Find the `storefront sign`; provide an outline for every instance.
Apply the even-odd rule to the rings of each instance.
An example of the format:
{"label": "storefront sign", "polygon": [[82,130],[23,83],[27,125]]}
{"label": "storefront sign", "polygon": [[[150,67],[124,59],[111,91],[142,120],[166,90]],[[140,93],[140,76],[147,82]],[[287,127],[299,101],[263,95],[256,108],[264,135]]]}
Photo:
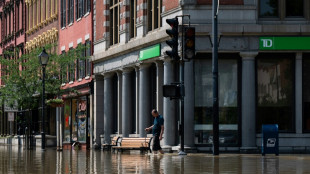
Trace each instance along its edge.
{"label": "storefront sign", "polygon": [[13,123],[14,119],[14,112],[8,112],[8,121],[12,121]]}
{"label": "storefront sign", "polygon": [[310,37],[260,37],[259,49],[262,50],[310,50]]}
{"label": "storefront sign", "polygon": [[151,58],[160,56],[160,44],[156,44],[156,45],[151,46],[140,51],[139,56],[139,58],[140,62],[142,60],[150,59]]}

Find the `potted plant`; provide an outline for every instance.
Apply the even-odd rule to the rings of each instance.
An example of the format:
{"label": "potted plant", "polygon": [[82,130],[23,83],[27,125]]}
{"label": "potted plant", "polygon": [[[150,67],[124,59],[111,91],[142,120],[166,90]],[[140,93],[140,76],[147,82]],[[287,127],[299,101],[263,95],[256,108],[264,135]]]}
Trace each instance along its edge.
{"label": "potted plant", "polygon": [[65,102],[61,99],[57,98],[55,99],[50,99],[46,101],[46,104],[52,107],[62,107],[64,103]]}

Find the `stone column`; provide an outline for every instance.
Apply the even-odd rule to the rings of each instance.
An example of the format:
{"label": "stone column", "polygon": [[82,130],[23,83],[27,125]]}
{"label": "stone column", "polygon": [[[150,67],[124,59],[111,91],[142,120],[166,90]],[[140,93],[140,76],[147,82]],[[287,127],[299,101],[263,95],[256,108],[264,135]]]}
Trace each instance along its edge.
{"label": "stone column", "polygon": [[89,131],[90,137],[90,147],[92,148],[94,144],[94,138],[93,140],[94,135],[94,131],[93,133],[94,127],[94,110],[93,112],[94,106],[93,108],[94,104],[93,99],[94,98],[94,94],[93,93],[89,95],[89,102],[90,100],[89,107],[89,122],[91,122],[87,124],[91,125],[89,127],[91,128],[87,131]]}
{"label": "stone column", "polygon": [[[170,100],[170,98],[166,98],[166,96],[163,100],[164,106],[163,108],[164,124],[164,144],[165,147],[174,146],[176,143],[177,123],[176,125],[176,115],[175,111],[176,107],[176,101],[178,100]],[[169,60],[165,60],[164,63],[164,84],[167,85],[172,83],[175,82],[175,78],[174,67],[173,63]]]}
{"label": "stone column", "polygon": [[135,107],[136,111],[136,130],[135,128],[136,134],[139,134],[139,68],[137,67],[135,67],[135,73],[136,93],[135,100],[136,98],[136,109]]}
{"label": "stone column", "polygon": [[194,77],[194,62],[193,60],[185,63],[184,76],[185,91],[184,106],[184,145],[188,147],[194,147],[195,145],[195,141],[194,143],[195,138],[194,129],[194,104],[195,100]]}
{"label": "stone column", "polygon": [[242,58],[242,92],[241,90],[242,98],[242,106],[241,104],[242,112],[242,145],[241,150],[244,151],[254,150],[257,148],[256,141],[256,101],[255,94],[256,90],[255,81],[255,57],[256,57],[258,53],[256,52],[241,52],[240,55]]}
{"label": "stone column", "polygon": [[156,108],[161,115],[163,112],[163,75],[164,71],[163,68],[163,63],[161,61],[157,61],[156,63],[157,73],[156,79],[157,83],[155,84],[157,84],[156,88],[157,92],[157,100],[156,98],[157,103]]}
{"label": "stone column", "polygon": [[131,90],[132,92],[131,86],[132,88],[132,82],[131,75],[132,69],[124,69],[122,75],[123,84],[122,93],[122,115],[124,116],[122,119],[122,136],[125,137],[129,137],[130,132],[131,134],[132,126],[132,117],[133,112],[132,103],[132,95]]}
{"label": "stone column", "polygon": [[145,137],[146,135],[145,128],[151,126],[150,123],[151,116],[150,95],[150,81],[149,76],[150,78],[150,72],[149,68],[150,64],[142,64],[140,65],[139,80],[139,136],[141,137]]}
{"label": "stone column", "polygon": [[96,75],[94,81],[94,115],[93,119],[94,125],[93,131],[94,137],[94,146],[95,148],[99,148],[101,144],[101,142],[100,135],[104,133],[104,114],[103,116],[104,110],[104,80],[103,76]]}
{"label": "stone column", "polygon": [[107,74],[104,74],[104,114],[104,142],[108,144],[110,144],[111,140],[110,136],[112,132],[113,128],[113,89],[113,74],[111,73]]}
{"label": "stone column", "polygon": [[117,101],[117,105],[118,103],[117,108],[118,112],[117,116],[118,118],[117,121],[118,119],[117,127],[118,125],[117,130],[118,134],[122,134],[122,122],[123,124],[122,119],[122,90],[123,86],[122,77],[122,72],[117,72],[118,81],[117,84],[117,94],[118,92]]}
{"label": "stone column", "polygon": [[295,67],[295,108],[295,119],[296,133],[298,134],[302,134],[302,119],[303,121],[302,114],[303,116],[302,111],[302,54],[303,53],[299,52],[296,54]]}

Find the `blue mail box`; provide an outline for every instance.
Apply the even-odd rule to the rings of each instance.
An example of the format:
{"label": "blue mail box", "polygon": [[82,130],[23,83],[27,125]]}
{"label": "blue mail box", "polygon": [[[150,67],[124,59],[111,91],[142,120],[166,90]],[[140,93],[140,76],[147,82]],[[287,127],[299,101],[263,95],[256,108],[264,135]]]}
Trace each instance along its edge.
{"label": "blue mail box", "polygon": [[266,125],[262,125],[262,155],[268,154],[272,154],[279,155],[279,146],[278,129],[278,125],[276,124],[270,124]]}

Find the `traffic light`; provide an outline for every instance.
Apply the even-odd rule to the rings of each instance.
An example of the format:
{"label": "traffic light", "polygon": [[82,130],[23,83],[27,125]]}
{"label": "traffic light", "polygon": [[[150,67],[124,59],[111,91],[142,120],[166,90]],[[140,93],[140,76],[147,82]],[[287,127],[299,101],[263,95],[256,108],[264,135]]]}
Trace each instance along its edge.
{"label": "traffic light", "polygon": [[184,40],[185,42],[184,47],[184,51],[185,59],[193,59],[195,56],[195,28],[193,27],[185,27],[185,35]]}
{"label": "traffic light", "polygon": [[176,99],[181,97],[182,95],[181,86],[178,84],[172,84],[170,85],[163,85],[163,96],[166,97],[170,97],[172,99]]}
{"label": "traffic light", "polygon": [[173,49],[165,52],[170,57],[175,60],[179,60],[180,58],[178,54],[178,26],[179,24],[177,16],[176,18],[168,19],[166,19],[166,21],[171,27],[171,29],[167,29],[166,32],[171,38],[171,40],[167,40],[166,43]]}

